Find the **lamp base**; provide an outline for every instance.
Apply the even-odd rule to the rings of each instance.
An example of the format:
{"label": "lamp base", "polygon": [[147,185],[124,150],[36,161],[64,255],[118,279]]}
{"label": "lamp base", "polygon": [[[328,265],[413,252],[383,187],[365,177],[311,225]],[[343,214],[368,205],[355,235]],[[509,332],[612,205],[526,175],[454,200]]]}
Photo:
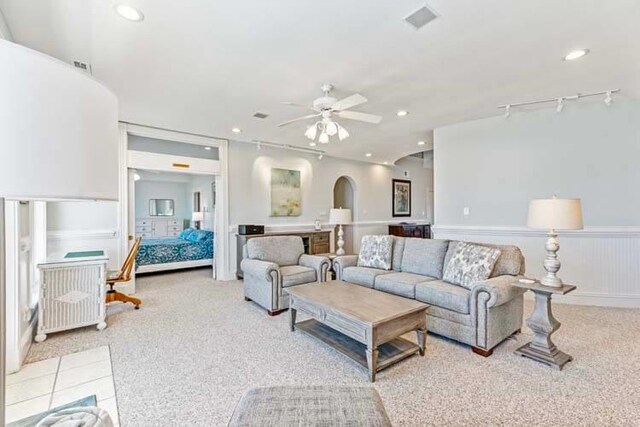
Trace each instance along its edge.
{"label": "lamp base", "polygon": [[562,280],[555,274],[560,270],[561,264],[557,255],[560,248],[555,230],[551,230],[548,235],[548,238],[546,242],[545,247],[547,254],[543,263],[545,269],[547,273],[540,281],[541,284],[548,287],[561,288],[563,285]]}
{"label": "lamp base", "polygon": [[344,244],[344,232],[342,226],[343,225],[339,225],[338,235],[337,233],[338,239],[337,244],[338,248],[336,251],[336,255],[340,256],[345,255]]}

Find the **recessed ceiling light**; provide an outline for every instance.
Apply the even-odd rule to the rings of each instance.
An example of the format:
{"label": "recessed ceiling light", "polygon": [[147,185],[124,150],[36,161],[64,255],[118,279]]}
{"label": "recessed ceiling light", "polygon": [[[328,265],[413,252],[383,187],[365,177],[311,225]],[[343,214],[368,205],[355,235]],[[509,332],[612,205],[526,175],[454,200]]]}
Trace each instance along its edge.
{"label": "recessed ceiling light", "polygon": [[418,141],[418,142],[417,144],[421,146],[424,145],[425,145],[425,141]]}
{"label": "recessed ceiling light", "polygon": [[211,150],[211,147],[209,146],[205,146],[204,149],[207,150]]}
{"label": "recessed ceiling light", "polygon": [[242,132],[243,131],[239,128],[235,127],[231,129],[232,132],[237,134]]}
{"label": "recessed ceiling light", "polygon": [[388,161],[384,161],[383,163],[384,165],[388,165]]}
{"label": "recessed ceiling light", "polygon": [[577,59],[582,57],[588,54],[591,51],[588,49],[580,49],[578,50],[574,50],[567,54],[564,58],[565,61],[569,61]]}
{"label": "recessed ceiling light", "polygon": [[367,157],[371,157],[372,155],[372,153],[366,153],[365,156]]}
{"label": "recessed ceiling light", "polygon": [[315,147],[316,145],[316,143],[315,142],[311,142],[308,144],[312,147]]}
{"label": "recessed ceiling light", "polygon": [[399,117],[403,117],[408,115],[409,114],[408,111],[404,110],[401,110],[396,113],[396,115]]}
{"label": "recessed ceiling light", "polygon": [[119,3],[114,6],[116,13],[122,17],[130,21],[139,22],[143,20],[144,16],[141,11],[131,6],[124,4]]}

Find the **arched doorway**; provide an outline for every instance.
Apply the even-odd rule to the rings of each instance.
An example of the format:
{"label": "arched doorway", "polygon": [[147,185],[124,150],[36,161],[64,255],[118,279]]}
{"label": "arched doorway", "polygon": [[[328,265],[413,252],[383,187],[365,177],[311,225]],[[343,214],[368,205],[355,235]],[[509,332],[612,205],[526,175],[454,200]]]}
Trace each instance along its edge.
{"label": "arched doorway", "polygon": [[[352,178],[345,176],[341,176],[335,181],[333,192],[333,208],[339,208],[350,209],[352,213],[352,220],[355,220],[354,198],[355,186]],[[347,226],[343,226],[345,243],[344,248],[347,254],[353,254],[353,225],[347,225]]]}

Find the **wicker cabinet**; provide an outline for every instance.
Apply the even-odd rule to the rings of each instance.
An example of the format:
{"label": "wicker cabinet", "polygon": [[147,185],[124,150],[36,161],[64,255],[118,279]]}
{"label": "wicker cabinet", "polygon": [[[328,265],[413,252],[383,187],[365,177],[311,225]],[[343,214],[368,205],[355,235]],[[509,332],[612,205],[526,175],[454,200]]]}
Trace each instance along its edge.
{"label": "wicker cabinet", "polygon": [[388,226],[390,235],[402,237],[427,238],[431,238],[431,228],[430,224],[417,224],[402,223],[398,224],[391,224]]}
{"label": "wicker cabinet", "polygon": [[240,267],[240,264],[243,258],[243,247],[249,239],[257,237],[274,236],[300,236],[303,241],[305,253],[313,255],[318,254],[322,254],[330,252],[330,231],[311,231],[307,232],[283,232],[248,235],[244,235],[236,234],[236,275],[238,279],[243,279],[243,274]]}

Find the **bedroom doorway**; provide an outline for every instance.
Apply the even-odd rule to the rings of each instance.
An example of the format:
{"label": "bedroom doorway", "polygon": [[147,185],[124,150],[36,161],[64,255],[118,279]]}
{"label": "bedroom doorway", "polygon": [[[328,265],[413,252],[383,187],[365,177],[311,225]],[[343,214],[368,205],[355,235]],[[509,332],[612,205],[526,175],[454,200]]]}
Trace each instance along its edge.
{"label": "bedroom doorway", "polygon": [[[207,263],[212,266],[213,279],[230,280],[228,248],[229,244],[227,177],[227,141],[200,135],[189,134],[125,123],[121,123],[121,147],[126,161],[122,171],[122,180],[127,193],[122,197],[121,212],[122,252],[126,253],[137,235],[145,240],[159,238],[188,240],[183,232],[191,227],[199,232],[191,238],[200,242],[208,239],[212,242],[209,251],[211,258],[198,258],[193,253],[204,250],[192,247],[188,248],[190,256],[158,264],[172,264],[162,266],[138,268],[138,272],[160,271],[194,267]],[[158,193],[141,197],[137,194],[136,183],[151,182],[156,178],[168,182],[182,181],[188,188],[184,197],[185,203],[178,205],[178,196],[168,197]]]}

